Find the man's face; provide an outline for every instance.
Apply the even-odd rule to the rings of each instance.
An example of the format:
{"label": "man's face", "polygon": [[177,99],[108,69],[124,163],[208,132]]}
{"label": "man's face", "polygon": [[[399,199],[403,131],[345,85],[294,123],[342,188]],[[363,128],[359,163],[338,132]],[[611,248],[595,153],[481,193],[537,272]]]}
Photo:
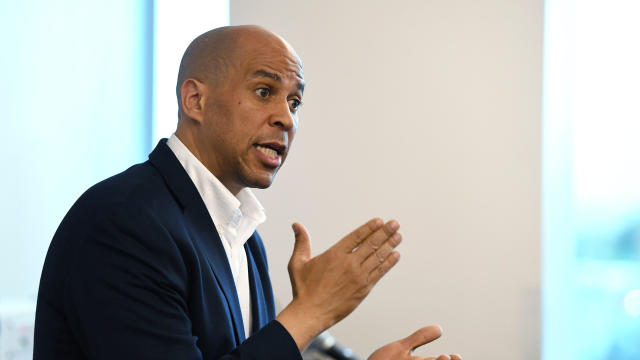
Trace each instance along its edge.
{"label": "man's face", "polygon": [[209,91],[205,104],[202,132],[200,138],[206,142],[203,162],[230,191],[235,194],[245,187],[265,188],[271,185],[277,172],[286,158],[298,126],[298,108],[301,103],[304,84],[299,59],[286,45],[277,43],[265,45],[263,42],[238,53],[236,57],[237,61],[231,66],[223,85],[215,87],[208,86]]}

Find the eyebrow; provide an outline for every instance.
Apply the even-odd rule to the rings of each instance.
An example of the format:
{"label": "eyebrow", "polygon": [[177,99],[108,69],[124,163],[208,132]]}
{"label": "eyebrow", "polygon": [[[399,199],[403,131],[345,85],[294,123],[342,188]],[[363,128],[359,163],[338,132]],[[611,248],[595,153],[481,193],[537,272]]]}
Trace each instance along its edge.
{"label": "eyebrow", "polygon": [[279,82],[281,81],[281,77],[278,74],[266,71],[266,70],[261,69],[254,72],[254,73],[252,77],[265,77],[270,78],[274,80]]}
{"label": "eyebrow", "polygon": [[[273,81],[281,82],[282,80],[280,76],[278,74],[264,70],[265,69],[260,69],[253,73],[252,77],[265,77],[275,80]],[[304,92],[305,84],[303,81],[297,83],[297,88],[302,92]]]}

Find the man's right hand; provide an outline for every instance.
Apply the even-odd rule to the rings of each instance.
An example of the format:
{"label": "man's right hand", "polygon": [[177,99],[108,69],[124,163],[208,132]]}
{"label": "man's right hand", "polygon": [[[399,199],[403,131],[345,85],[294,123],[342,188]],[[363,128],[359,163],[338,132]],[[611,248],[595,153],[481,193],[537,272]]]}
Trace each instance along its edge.
{"label": "man's right hand", "polygon": [[384,224],[381,219],[376,218],[359,227],[320,255],[311,258],[310,242],[307,230],[300,223],[294,223],[295,245],[288,268],[292,286],[293,300],[276,318],[289,332],[301,350],[317,335],[341,320],[353,311],[369,293],[373,287],[399,260],[399,253],[393,250],[403,239],[397,231],[400,225],[394,219]]}

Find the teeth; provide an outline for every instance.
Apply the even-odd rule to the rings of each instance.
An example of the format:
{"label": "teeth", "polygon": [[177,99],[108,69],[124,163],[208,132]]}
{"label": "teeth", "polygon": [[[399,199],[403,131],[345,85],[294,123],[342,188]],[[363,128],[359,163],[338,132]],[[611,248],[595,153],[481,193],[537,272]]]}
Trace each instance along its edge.
{"label": "teeth", "polygon": [[258,144],[257,149],[266,155],[272,157],[277,157],[278,155],[278,154],[275,150],[265,147],[259,145]]}

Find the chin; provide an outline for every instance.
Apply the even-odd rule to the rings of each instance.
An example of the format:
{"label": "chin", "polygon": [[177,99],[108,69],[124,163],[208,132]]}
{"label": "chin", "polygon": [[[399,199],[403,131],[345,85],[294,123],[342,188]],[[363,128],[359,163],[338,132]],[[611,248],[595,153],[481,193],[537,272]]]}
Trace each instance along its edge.
{"label": "chin", "polygon": [[269,188],[272,184],[275,178],[276,173],[268,173],[270,174],[254,177],[251,179],[247,179],[247,187],[260,189],[264,189]]}
{"label": "chin", "polygon": [[271,183],[267,183],[269,184],[259,184],[255,186],[253,186],[253,188],[262,189],[266,189],[270,187],[271,185]]}

